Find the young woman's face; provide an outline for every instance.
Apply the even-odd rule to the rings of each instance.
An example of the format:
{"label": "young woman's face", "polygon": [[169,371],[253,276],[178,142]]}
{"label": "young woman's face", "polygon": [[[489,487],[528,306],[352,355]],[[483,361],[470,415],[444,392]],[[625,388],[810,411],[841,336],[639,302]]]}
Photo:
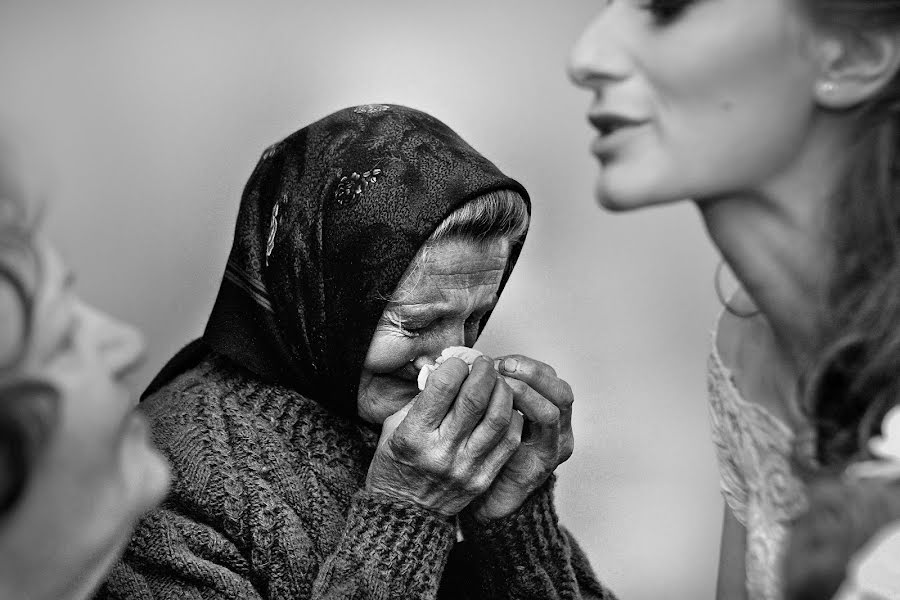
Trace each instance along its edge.
{"label": "young woman's face", "polygon": [[433,364],[444,348],[452,346],[472,346],[477,338],[481,319],[496,303],[499,288],[509,257],[509,242],[503,240],[484,245],[463,241],[447,241],[430,248],[420,270],[407,275],[398,287],[395,300],[387,304],[374,334],[363,366],[358,397],[358,414],[369,422],[380,423],[407,404],[418,394],[417,377],[420,369],[427,364]]}
{"label": "young woman's face", "polygon": [[701,199],[755,190],[778,176],[791,164],[808,137],[814,112],[815,65],[812,55],[812,25],[797,7],[799,0],[608,0],[572,50],[570,73],[575,83],[595,93],[587,115],[598,132],[590,148],[603,168],[597,191],[598,199],[611,209],[628,209],[688,198]]}
{"label": "young woman's face", "polygon": [[166,461],[151,444],[146,420],[133,410],[135,403],[122,380],[141,358],[145,346],[139,332],[84,303],[73,292],[71,275],[51,247],[39,239],[36,244],[39,260],[32,331],[26,350],[23,371],[47,383],[58,392],[58,418],[19,502],[0,524],[0,554],[11,557],[6,566],[34,578],[34,588],[69,597],[76,589],[85,595],[100,581],[129,538],[133,525],[139,515],[160,502],[168,489],[169,471]]}

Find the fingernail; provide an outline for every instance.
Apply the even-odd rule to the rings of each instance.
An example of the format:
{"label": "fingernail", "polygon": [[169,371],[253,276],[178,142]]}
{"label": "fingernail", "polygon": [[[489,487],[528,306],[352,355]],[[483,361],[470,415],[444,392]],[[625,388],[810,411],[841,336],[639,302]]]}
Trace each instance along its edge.
{"label": "fingernail", "polygon": [[503,371],[507,373],[514,373],[518,366],[518,361],[513,358],[507,358],[502,361],[501,367]]}

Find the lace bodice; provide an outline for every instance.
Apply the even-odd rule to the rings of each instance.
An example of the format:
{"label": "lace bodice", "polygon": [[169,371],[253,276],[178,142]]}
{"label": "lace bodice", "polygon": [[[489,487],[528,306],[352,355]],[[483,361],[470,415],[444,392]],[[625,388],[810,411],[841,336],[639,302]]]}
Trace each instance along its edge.
{"label": "lace bodice", "polygon": [[744,400],[734,383],[731,372],[723,363],[718,351],[714,332],[708,367],[708,385],[712,433],[720,468],[721,488],[725,500],[739,522],[745,526],[747,532],[746,567],[746,584],[749,600],[777,600],[781,599],[779,564],[789,521],[806,508],[806,498],[802,484],[792,472],[790,459],[794,434],[788,426],[762,406]]}

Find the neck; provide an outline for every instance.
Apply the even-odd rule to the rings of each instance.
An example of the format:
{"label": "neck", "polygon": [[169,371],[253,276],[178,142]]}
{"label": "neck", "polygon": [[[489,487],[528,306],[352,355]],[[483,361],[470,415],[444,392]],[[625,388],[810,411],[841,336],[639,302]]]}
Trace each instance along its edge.
{"label": "neck", "polygon": [[815,356],[820,311],[827,293],[831,245],[829,238],[827,217],[830,195],[845,164],[844,157],[833,149],[844,147],[836,140],[814,136],[786,171],[770,179],[765,187],[721,197],[700,199],[697,203],[711,238],[751,299],[769,322],[779,350],[795,374]]}

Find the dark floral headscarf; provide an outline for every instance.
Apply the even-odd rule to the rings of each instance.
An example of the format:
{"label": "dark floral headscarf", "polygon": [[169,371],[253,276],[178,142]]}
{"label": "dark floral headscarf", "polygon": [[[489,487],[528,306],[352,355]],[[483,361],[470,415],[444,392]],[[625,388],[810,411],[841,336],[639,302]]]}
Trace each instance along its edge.
{"label": "dark floral headscarf", "polygon": [[[363,362],[383,308],[424,241],[452,211],[473,198],[498,189],[513,189],[529,202],[525,188],[502,173],[440,121],[420,111],[396,105],[368,105],[341,110],[302,129],[266,150],[246,185],[239,211],[233,245],[217,299],[203,337],[174,357],[147,390],[148,395],[211,350],[227,356],[263,379],[291,387],[337,411],[355,414],[357,390]],[[503,286],[520,250],[518,243],[513,249]]]}

